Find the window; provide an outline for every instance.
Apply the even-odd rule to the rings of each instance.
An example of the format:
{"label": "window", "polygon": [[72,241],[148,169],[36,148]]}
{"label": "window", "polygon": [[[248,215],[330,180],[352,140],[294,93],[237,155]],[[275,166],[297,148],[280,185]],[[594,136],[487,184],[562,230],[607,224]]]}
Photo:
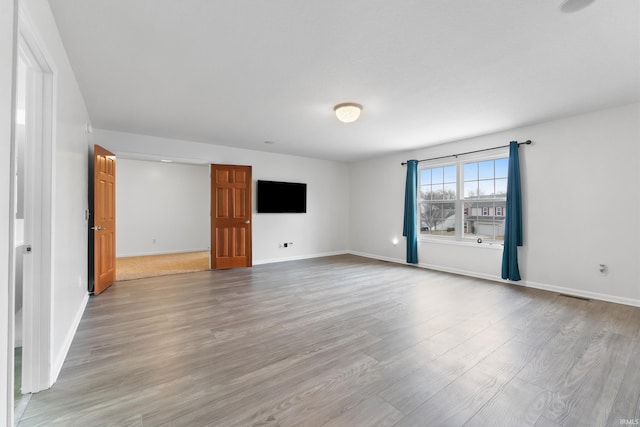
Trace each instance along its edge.
{"label": "window", "polygon": [[498,158],[500,159],[485,160],[477,162],[467,162],[463,164],[464,207],[468,209],[469,214],[464,215],[464,221],[466,225],[465,237],[478,238],[497,241],[502,241],[504,237],[504,216],[496,214],[505,210],[506,204],[507,174],[508,168],[508,158]]}
{"label": "window", "polygon": [[455,235],[455,218],[457,199],[457,169],[455,165],[447,165],[442,167],[428,168],[424,168],[420,170],[419,202],[420,232],[424,234],[447,236],[451,236]]}
{"label": "window", "polygon": [[504,237],[504,224],[506,209],[506,197],[508,161],[507,157],[491,158],[486,157],[480,160],[460,160],[448,164],[422,167],[419,172],[419,203],[420,231],[422,235],[440,236],[459,240],[480,238],[485,241],[502,241]]}

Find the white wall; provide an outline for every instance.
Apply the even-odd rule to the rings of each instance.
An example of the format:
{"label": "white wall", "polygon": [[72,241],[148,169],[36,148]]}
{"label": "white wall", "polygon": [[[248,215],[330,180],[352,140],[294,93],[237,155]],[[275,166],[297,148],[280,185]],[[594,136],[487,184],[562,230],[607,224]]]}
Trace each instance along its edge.
{"label": "white wall", "polygon": [[[343,163],[233,148],[215,145],[102,130],[95,130],[95,142],[118,155],[133,157],[144,155],[156,159],[166,158],[201,164],[217,163],[226,164],[251,165],[254,184],[259,179],[307,183],[307,214],[255,214],[255,194],[254,190],[253,237],[253,263],[257,264],[282,260],[302,258],[345,252],[347,248],[349,202],[348,165]],[[279,248],[278,243],[293,242],[293,247]]]}
{"label": "white wall", "polygon": [[0,425],[10,425],[11,402],[9,397],[13,386],[12,376],[8,375],[12,367],[9,364],[9,352],[13,352],[12,336],[9,332],[9,317],[12,313],[12,307],[9,283],[9,248],[14,245],[10,240],[10,228],[8,202],[10,198],[10,174],[12,111],[12,91],[13,83],[15,27],[14,22],[14,1],[2,0],[0,4],[0,172],[0,199],[4,208],[0,210]]}
{"label": "white wall", "polygon": [[209,167],[205,165],[190,165],[125,159],[119,158],[117,162],[116,173],[116,256],[120,257],[207,250],[210,243],[210,201]]}
{"label": "white wall", "polygon": [[[307,182],[309,191],[308,215],[254,215],[254,259],[255,263],[340,252],[349,249],[377,257],[398,260],[404,259],[403,240],[395,247],[390,240],[401,235],[404,170],[399,163],[409,158],[421,158],[503,144],[512,139],[532,139],[535,144],[522,150],[523,179],[525,194],[525,247],[519,252],[524,280],[531,285],[640,305],[640,255],[638,247],[640,232],[638,185],[640,181],[640,106],[636,104],[417,151],[360,162],[353,165],[151,137],[97,130],[94,141],[114,151],[186,158],[205,163],[227,163],[253,165],[253,178]],[[41,38],[57,69],[55,180],[54,285],[52,292],[51,359],[54,377],[61,365],[87,300],[87,225],[83,216],[87,205],[87,137],[82,130],[89,118],[46,0],[25,0]],[[10,154],[14,16],[14,1],[4,0],[0,2],[0,191],[0,200],[10,200]],[[482,276],[498,278],[500,250],[420,242],[421,264]],[[9,332],[9,209],[0,209],[0,388],[0,425],[7,419],[10,381],[8,376]],[[609,265],[609,275],[600,276],[596,268],[601,261]],[[281,250],[276,244],[283,241],[293,241],[295,246]]]}
{"label": "white wall", "polygon": [[[355,253],[404,262],[405,242],[402,236],[405,169],[400,163],[412,158],[421,159],[507,144],[512,140],[532,139],[533,145],[520,148],[524,200],[524,246],[519,253],[520,267],[525,285],[640,306],[640,200],[637,196],[640,182],[640,105],[634,104],[423,149],[355,163],[351,165],[350,249]],[[444,244],[428,241],[419,241],[419,263],[424,266],[499,280],[502,251],[500,247],[480,247],[476,245]],[[597,269],[600,263],[608,264],[608,274],[602,276]],[[396,247],[391,243],[393,236],[401,240]]]}
{"label": "white wall", "polygon": [[52,299],[51,350],[51,384],[55,381],[63,362],[88,299],[87,286],[87,253],[88,225],[85,219],[85,211],[88,207],[88,136],[85,131],[85,124],[89,122],[88,114],[83,99],[60,37],[47,0],[26,0],[21,3],[28,11],[39,37],[42,48],[48,54],[56,73],[54,77],[54,135],[55,143],[54,162],[53,203],[54,215],[53,248],[54,281],[51,293]]}

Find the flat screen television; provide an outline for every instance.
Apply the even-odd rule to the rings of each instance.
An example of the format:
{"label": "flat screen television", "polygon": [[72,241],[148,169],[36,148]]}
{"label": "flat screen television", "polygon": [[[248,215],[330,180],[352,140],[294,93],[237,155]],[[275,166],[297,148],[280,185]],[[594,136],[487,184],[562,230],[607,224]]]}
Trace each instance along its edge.
{"label": "flat screen television", "polygon": [[273,181],[257,180],[257,213],[306,213],[306,203],[307,185],[303,183],[281,182]]}

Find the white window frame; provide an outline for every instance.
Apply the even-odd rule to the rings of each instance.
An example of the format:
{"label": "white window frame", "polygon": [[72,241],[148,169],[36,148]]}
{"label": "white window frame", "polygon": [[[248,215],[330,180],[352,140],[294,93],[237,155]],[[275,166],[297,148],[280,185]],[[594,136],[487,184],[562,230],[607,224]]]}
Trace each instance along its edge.
{"label": "white window frame", "polygon": [[452,200],[455,204],[455,235],[449,236],[426,234],[422,234],[419,230],[418,235],[419,241],[439,243],[445,243],[479,246],[496,246],[501,248],[504,242],[500,240],[478,239],[469,237],[465,237],[464,202],[464,164],[506,158],[510,156],[507,148],[495,150],[489,154],[485,153],[478,153],[467,155],[459,155],[454,159],[447,161],[442,160],[421,162],[418,168],[418,192],[417,197],[418,203],[417,222],[418,220],[417,229],[420,230],[421,221],[420,214],[420,206],[421,202],[420,193],[421,183],[420,178],[422,169],[429,169],[450,166],[456,166],[456,199]]}

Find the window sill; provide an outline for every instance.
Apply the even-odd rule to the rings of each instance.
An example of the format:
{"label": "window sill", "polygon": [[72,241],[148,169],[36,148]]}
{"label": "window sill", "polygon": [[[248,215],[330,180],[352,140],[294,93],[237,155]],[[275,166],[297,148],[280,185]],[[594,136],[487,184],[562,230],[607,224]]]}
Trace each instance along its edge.
{"label": "window sill", "polygon": [[453,246],[474,247],[485,249],[494,250],[503,250],[503,242],[488,242],[478,243],[472,240],[459,240],[443,238],[433,237],[419,237],[418,240],[420,242],[432,244],[437,244]]}

